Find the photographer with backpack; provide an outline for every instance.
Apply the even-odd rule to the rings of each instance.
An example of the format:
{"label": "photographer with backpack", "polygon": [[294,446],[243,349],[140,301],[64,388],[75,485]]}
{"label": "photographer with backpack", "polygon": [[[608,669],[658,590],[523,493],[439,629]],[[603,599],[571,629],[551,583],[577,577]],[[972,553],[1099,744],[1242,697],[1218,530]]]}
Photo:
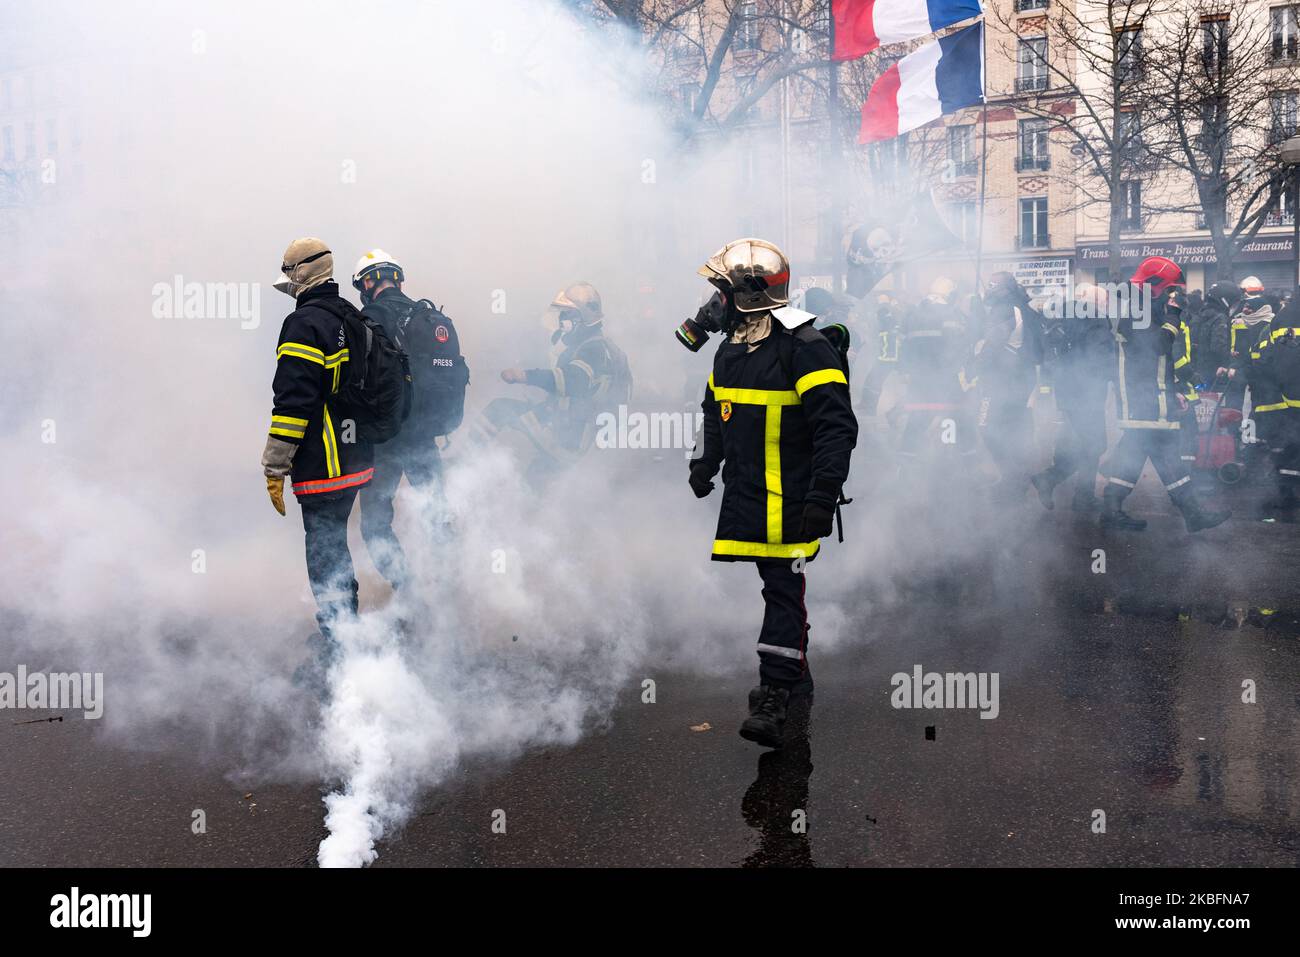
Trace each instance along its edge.
{"label": "photographer with backpack", "polygon": [[412,396],[410,413],[396,436],[376,447],[374,477],[361,494],[361,529],[374,565],[395,589],[401,586],[408,572],[404,552],[392,529],[394,495],[404,474],[413,489],[438,494],[441,490],[442,466],[438,438],[445,439],[462,423],[469,373],[453,322],[428,300],[413,300],[403,293],[404,271],[396,258],[375,248],[361,256],[351,280],[363,303],[362,315],[382,327],[392,341],[406,353],[409,364]]}

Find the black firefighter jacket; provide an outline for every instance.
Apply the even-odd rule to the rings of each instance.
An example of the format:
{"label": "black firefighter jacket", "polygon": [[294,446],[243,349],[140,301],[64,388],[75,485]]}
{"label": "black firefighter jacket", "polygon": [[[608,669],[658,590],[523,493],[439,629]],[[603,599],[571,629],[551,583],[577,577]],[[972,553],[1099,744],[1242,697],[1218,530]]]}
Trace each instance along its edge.
{"label": "black firefighter jacket", "polygon": [[340,297],[337,284],[329,280],[305,292],[298,300],[297,308],[283,321],[277,351],[277,364],[273,382],[274,395],[270,434],[299,446],[293,460],[291,475],[293,493],[300,496],[335,492],[367,483],[373,475],[373,445],[357,440],[355,427],[339,418],[331,398],[346,380],[349,357],[343,330],[342,312],[356,308]]}
{"label": "black firefighter jacket", "polygon": [[1167,297],[1152,302],[1149,324],[1144,328],[1135,327],[1135,320],[1130,317],[1120,319],[1116,335],[1117,355],[1116,383],[1119,393],[1118,426],[1123,429],[1179,430],[1183,406],[1178,399],[1180,391],[1191,386],[1192,368],[1189,352],[1190,336],[1175,310],[1166,310]]}
{"label": "black firefighter jacket", "polygon": [[815,558],[820,541],[800,541],[803,507],[810,492],[833,509],[846,478],[858,431],[847,381],[836,349],[809,322],[791,331],[774,318],[771,333],[751,352],[747,344],[724,342],[717,350],[703,401],[702,454],[692,465],[712,477],[721,463],[724,488],[712,558],[719,561]]}

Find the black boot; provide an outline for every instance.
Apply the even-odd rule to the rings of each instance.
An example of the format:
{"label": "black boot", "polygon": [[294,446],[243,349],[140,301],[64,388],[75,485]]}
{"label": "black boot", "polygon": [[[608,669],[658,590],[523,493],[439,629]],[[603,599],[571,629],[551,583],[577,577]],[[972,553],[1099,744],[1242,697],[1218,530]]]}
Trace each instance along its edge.
{"label": "black boot", "polygon": [[1226,521],[1231,515],[1231,511],[1208,511],[1201,504],[1198,499],[1190,495],[1182,498],[1175,503],[1182,512],[1188,532],[1193,533],[1214,527]]}
{"label": "black boot", "polygon": [[1100,526],[1104,529],[1117,529],[1129,531],[1143,531],[1147,525],[1147,521],[1130,517],[1122,510],[1122,503],[1128,492],[1128,489],[1122,489],[1113,484],[1108,484],[1103,495],[1102,511]]}
{"label": "black boot", "polygon": [[1047,510],[1054,510],[1053,492],[1061,480],[1054,468],[1048,468],[1032,476],[1030,480],[1038,495],[1040,501]]}
{"label": "black boot", "polygon": [[1278,494],[1265,500],[1261,506],[1265,513],[1273,511],[1281,511],[1286,512],[1295,510],[1298,504],[1293,485],[1278,486]]}
{"label": "black boot", "polygon": [[781,746],[786,717],[789,693],[786,689],[768,685],[764,685],[752,690],[749,695],[750,717],[744,721],[739,732],[742,737],[766,747],[777,748]]}
{"label": "black boot", "polygon": [[1074,512],[1085,513],[1095,513],[1102,506],[1091,487],[1080,487],[1075,490],[1072,498],[1071,507]]}

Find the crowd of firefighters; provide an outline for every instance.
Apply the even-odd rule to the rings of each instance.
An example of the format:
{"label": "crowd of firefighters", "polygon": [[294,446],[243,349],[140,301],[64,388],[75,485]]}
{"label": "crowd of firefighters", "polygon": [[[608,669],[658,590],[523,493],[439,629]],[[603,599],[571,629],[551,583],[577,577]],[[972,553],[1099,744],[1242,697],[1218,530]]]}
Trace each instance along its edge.
{"label": "crowd of firefighters", "polygon": [[[1103,527],[1140,531],[1147,524],[1122,508],[1149,459],[1192,532],[1220,525],[1231,513],[1203,506],[1193,477],[1204,474],[1227,486],[1245,478],[1271,486],[1257,517],[1266,521],[1295,521],[1300,465],[1300,316],[1290,296],[1270,294],[1255,276],[1188,293],[1182,268],[1169,259],[1154,256],[1142,262],[1125,284],[1087,284],[1032,296],[1007,272],[992,274],[980,294],[958,298],[954,282],[938,277],[923,297],[908,303],[899,295],[879,292],[859,300],[812,288],[805,294],[805,308],[849,325],[856,332],[855,377],[862,377],[857,408],[887,426],[902,479],[920,479],[951,467],[944,454],[958,456],[957,468],[975,467],[981,445],[999,474],[990,492],[995,503],[1022,503],[1032,487],[1045,508],[1054,509],[1056,487],[1074,478],[1071,505],[1077,512],[1100,512]],[[1058,413],[1050,465],[1039,469],[1045,454],[1036,435],[1034,407],[1051,397]],[[1113,419],[1106,411],[1113,394]]]}

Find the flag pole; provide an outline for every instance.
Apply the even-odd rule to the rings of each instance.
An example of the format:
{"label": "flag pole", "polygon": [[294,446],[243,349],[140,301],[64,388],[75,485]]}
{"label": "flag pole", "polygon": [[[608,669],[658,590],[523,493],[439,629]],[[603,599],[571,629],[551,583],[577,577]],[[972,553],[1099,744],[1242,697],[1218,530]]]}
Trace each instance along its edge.
{"label": "flag pole", "polygon": [[841,293],[843,266],[839,250],[842,238],[843,226],[840,192],[841,188],[842,143],[840,137],[840,94],[838,78],[838,62],[835,58],[835,45],[836,37],[834,0],[828,4],[830,10],[829,27],[829,48],[830,68],[828,86],[828,118],[832,152],[830,212],[832,235],[831,251],[832,259],[832,291],[837,294]]}
{"label": "flag pole", "polygon": [[981,146],[981,165],[975,272],[975,292],[979,294],[982,276],[985,205],[987,179],[988,113],[987,62],[986,48],[987,32],[986,21],[981,20],[981,85],[982,89]]}

